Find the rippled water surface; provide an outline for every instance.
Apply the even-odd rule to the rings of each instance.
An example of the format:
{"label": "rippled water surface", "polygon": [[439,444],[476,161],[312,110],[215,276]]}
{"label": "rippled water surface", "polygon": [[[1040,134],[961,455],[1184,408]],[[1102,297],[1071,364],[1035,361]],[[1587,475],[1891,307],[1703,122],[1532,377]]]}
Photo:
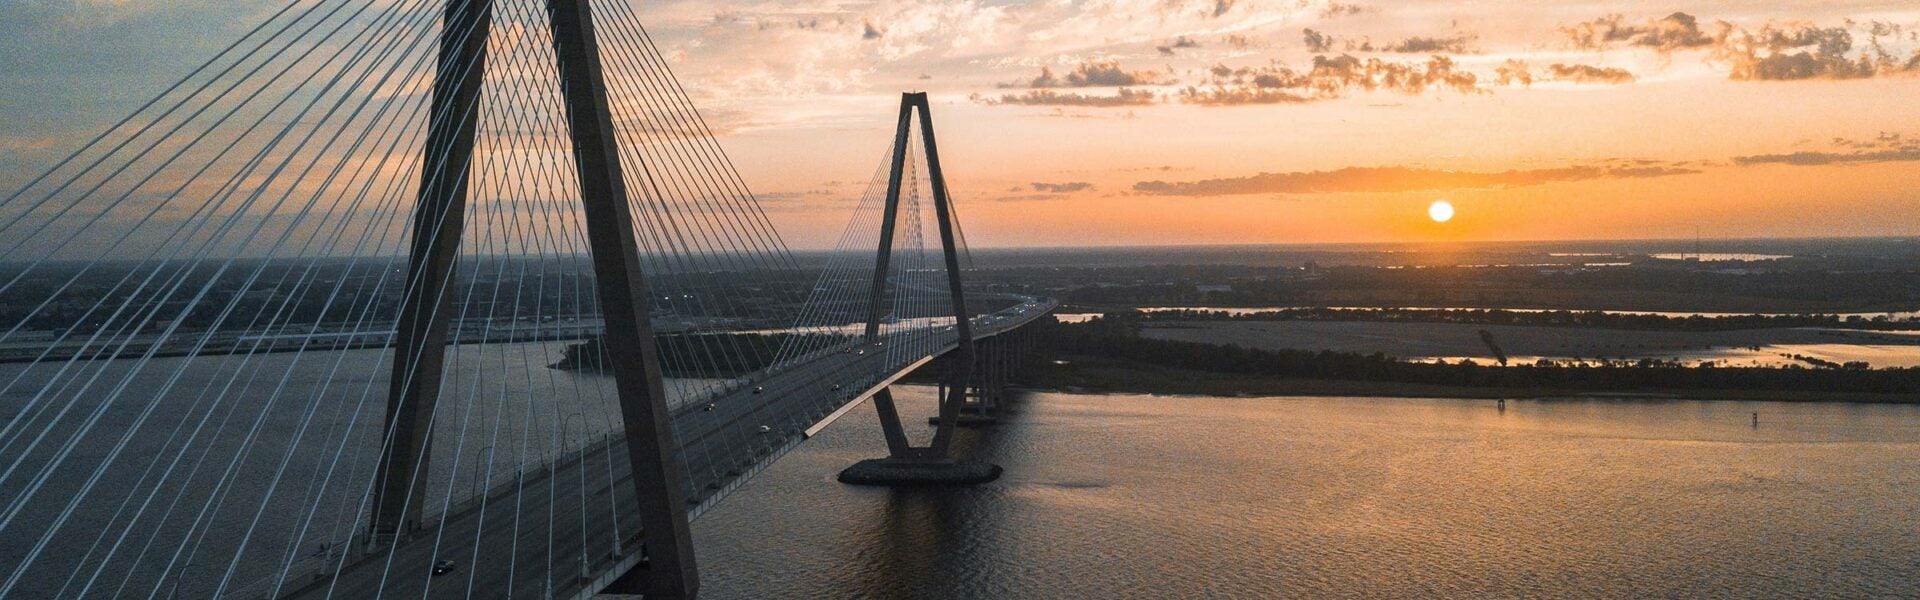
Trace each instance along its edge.
{"label": "rippled water surface", "polygon": [[[871,408],[862,407],[781,461],[695,524],[707,598],[830,597],[994,598],[1203,597],[1920,597],[1920,406],[1722,402],[1512,401],[1503,413],[1487,401],[1311,398],[1219,398],[1034,394],[996,429],[961,440],[1008,471],[1001,481],[978,488],[938,492],[853,488],[832,480],[839,468],[884,449]],[[908,388],[902,399],[922,424],[932,404],[926,389]]]}

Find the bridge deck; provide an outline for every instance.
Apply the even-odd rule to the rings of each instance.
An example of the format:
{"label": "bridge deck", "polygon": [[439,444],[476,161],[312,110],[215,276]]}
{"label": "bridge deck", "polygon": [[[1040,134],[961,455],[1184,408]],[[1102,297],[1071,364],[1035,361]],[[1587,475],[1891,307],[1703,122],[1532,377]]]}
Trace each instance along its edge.
{"label": "bridge deck", "polygon": [[[284,598],[371,598],[376,596],[438,598],[587,597],[639,562],[639,530],[626,456],[619,437],[611,437],[490,491],[486,496],[394,546],[305,566],[302,581],[285,585]],[[886,335],[878,345],[848,345],[823,351],[796,364],[766,373],[718,395],[673,407],[674,424],[684,461],[690,518],[696,518],[805,438],[809,427],[868,397],[873,388],[957,347],[955,334],[947,327],[910,348],[887,345],[906,334]],[[976,340],[1007,333],[1048,313],[1056,306],[1052,301],[1030,300],[975,321]],[[432,564],[442,559],[457,561],[455,572],[431,577]]]}

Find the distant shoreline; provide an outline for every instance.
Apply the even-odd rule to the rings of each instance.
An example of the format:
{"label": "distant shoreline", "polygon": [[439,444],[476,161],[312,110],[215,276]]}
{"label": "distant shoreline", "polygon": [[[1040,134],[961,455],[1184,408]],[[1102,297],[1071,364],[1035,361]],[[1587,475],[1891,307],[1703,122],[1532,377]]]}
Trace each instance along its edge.
{"label": "distant shoreline", "polygon": [[1230,320],[1259,320],[1311,318],[1349,320],[1419,320],[1423,317],[1455,317],[1477,313],[1496,315],[1516,315],[1534,320],[1556,316],[1588,316],[1648,322],[1699,320],[1732,322],[1745,319],[1762,320],[1815,320],[1835,324],[1874,322],[1874,317],[1889,315],[1920,315],[1920,309],[1910,305],[1881,305],[1840,310],[1793,310],[1777,307],[1771,310],[1723,311],[1688,308],[1643,309],[1637,308],[1594,308],[1539,306],[1509,306],[1493,304],[1424,305],[1363,302],[1345,305],[1296,305],[1292,306],[1207,304],[1187,305],[1127,305],[1065,304],[1059,312],[1071,314],[1121,314],[1139,312],[1167,318]]}
{"label": "distant shoreline", "polygon": [[1754,401],[1886,404],[1920,404],[1920,394],[1739,389],[1669,389],[1603,390],[1537,387],[1521,388],[1492,388],[1400,382],[1294,378],[1237,374],[1173,368],[1130,361],[1081,356],[1062,357],[1066,364],[1036,364],[1021,378],[1024,389],[1065,393],[1127,393],[1220,397],[1312,396],[1327,397],[1375,396],[1382,397],[1469,399],[1573,399],[1636,402],[1681,400]]}

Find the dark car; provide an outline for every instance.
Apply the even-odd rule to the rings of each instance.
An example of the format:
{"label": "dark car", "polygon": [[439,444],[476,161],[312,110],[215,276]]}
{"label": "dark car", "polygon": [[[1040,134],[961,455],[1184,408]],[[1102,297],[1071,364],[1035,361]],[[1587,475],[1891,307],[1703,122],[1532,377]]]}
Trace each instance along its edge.
{"label": "dark car", "polygon": [[434,576],[440,576],[454,571],[458,564],[451,560],[441,560],[434,563],[431,573]]}

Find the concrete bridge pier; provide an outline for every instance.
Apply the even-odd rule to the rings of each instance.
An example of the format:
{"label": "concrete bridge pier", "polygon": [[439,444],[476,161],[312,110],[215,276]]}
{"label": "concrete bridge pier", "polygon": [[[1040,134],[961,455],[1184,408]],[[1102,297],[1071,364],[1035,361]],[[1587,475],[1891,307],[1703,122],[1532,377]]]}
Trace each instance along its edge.
{"label": "concrete bridge pier", "polygon": [[[1025,357],[1026,334],[1022,329],[982,340],[978,345],[979,357],[974,367],[975,375],[974,384],[967,394],[968,401],[961,407],[957,426],[971,428],[990,426],[996,424],[1008,398],[1011,379]],[[938,416],[928,418],[929,425],[939,425],[940,421]]]}

